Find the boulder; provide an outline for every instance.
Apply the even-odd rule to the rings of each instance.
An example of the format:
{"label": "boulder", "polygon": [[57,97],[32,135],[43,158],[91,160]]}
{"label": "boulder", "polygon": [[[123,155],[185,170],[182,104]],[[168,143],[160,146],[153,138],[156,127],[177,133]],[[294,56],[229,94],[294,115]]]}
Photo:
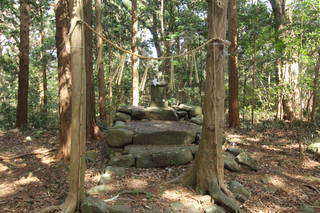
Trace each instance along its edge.
{"label": "boulder", "polygon": [[142,107],[134,107],[132,108],[132,112],[131,116],[132,120],[141,120],[146,118],[145,113],[145,109]]}
{"label": "boulder", "polygon": [[190,117],[196,117],[203,114],[202,112],[202,108],[199,106],[193,106],[191,110],[190,111]]}
{"label": "boulder", "polygon": [[190,144],[194,142],[195,138],[195,134],[191,132],[187,131],[171,130],[149,130],[145,129],[133,136],[133,144],[136,145],[164,145],[185,144]]}
{"label": "boulder", "polygon": [[110,174],[112,176],[124,176],[126,173],[127,168],[123,167],[109,166],[107,166],[105,170],[105,174]]}
{"label": "boulder", "polygon": [[133,155],[129,154],[125,155],[113,156],[108,163],[110,166],[127,167],[131,167],[135,165],[135,159]]}
{"label": "boulder", "polygon": [[106,203],[104,201],[97,198],[92,197],[88,196],[90,197],[86,197],[82,200],[80,208],[81,208],[81,213],[107,213],[108,211],[108,207]]}
{"label": "boulder", "polygon": [[252,159],[248,152],[243,152],[241,153],[235,158],[238,163],[254,171],[258,171],[258,165],[256,160]]}
{"label": "boulder", "polygon": [[241,171],[241,166],[235,161],[235,157],[231,154],[227,152],[226,151],[223,155],[224,159],[224,168],[228,170],[233,172],[237,172]]}
{"label": "boulder", "polygon": [[125,113],[119,112],[117,112],[114,119],[116,121],[120,121],[127,122],[131,121],[131,116]]}
{"label": "boulder", "polygon": [[136,167],[139,168],[154,168],[170,166],[175,166],[185,164],[189,162],[193,159],[193,156],[190,150],[186,149],[181,149],[179,150],[166,152],[148,153],[138,154],[136,157]]}
{"label": "boulder", "polygon": [[93,162],[97,159],[98,155],[98,153],[94,151],[87,151],[85,155],[85,159],[88,161]]}
{"label": "boulder", "polygon": [[127,127],[125,122],[121,121],[116,121],[114,124],[113,128],[122,128]]}
{"label": "boulder", "polygon": [[188,112],[186,111],[176,111],[177,114],[179,119],[188,119]]}
{"label": "boulder", "polygon": [[179,120],[178,115],[177,115],[175,110],[171,108],[167,107],[163,108],[164,107],[149,107],[145,109],[145,119],[154,120],[160,120],[175,121]]}
{"label": "boulder", "polygon": [[319,142],[317,143],[313,143],[309,145],[308,144],[307,151],[308,151],[319,156],[320,156],[320,144]]}
{"label": "boulder", "polygon": [[128,205],[111,205],[113,206],[109,206],[108,209],[108,213],[131,213],[132,211],[130,206]]}
{"label": "boulder", "polygon": [[107,131],[106,140],[108,145],[112,147],[122,147],[125,145],[131,144],[132,143],[133,131],[123,128],[111,128]]}
{"label": "boulder", "polygon": [[133,106],[124,105],[120,105],[118,109],[117,108],[117,112],[120,112],[125,113],[129,115],[133,114],[132,113],[132,110]]}
{"label": "boulder", "polygon": [[229,184],[229,188],[231,192],[235,195],[235,198],[241,202],[244,202],[250,198],[251,194],[242,184],[236,181],[231,181]]}
{"label": "boulder", "polygon": [[219,205],[213,205],[204,209],[205,213],[226,213],[224,209],[223,208],[218,206]]}
{"label": "boulder", "polygon": [[103,184],[95,186],[90,189],[89,189],[88,193],[91,194],[103,194],[109,191],[110,188],[106,185]]}
{"label": "boulder", "polygon": [[242,149],[229,147],[230,148],[228,148],[225,150],[235,156],[239,155],[242,151],[243,153],[243,150]]}
{"label": "boulder", "polygon": [[182,104],[180,104],[180,105],[176,107],[175,106],[176,110],[181,111],[185,111],[190,112],[191,111],[193,107],[188,105]]}
{"label": "boulder", "polygon": [[199,115],[195,117],[192,117],[190,120],[190,122],[194,123],[198,125],[202,125],[203,123],[203,115]]}
{"label": "boulder", "polygon": [[195,202],[196,201],[191,201],[189,203],[175,202],[170,205],[171,209],[171,212],[170,210],[166,210],[166,212],[175,213],[181,212],[190,213],[202,213],[204,212],[200,203]]}
{"label": "boulder", "polygon": [[305,205],[307,204],[303,204],[299,207],[298,211],[299,209],[299,212],[304,213],[316,213],[316,211],[314,207],[315,206]]}
{"label": "boulder", "polygon": [[105,154],[107,158],[109,158],[114,155],[121,154],[123,152],[123,148],[118,148],[107,146]]}

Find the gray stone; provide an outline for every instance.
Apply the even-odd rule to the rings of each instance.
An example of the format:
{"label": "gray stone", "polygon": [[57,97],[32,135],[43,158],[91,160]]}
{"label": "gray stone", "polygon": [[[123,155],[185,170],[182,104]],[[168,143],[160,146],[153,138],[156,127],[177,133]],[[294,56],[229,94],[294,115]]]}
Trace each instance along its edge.
{"label": "gray stone", "polygon": [[105,193],[109,191],[109,187],[107,185],[101,184],[103,185],[98,185],[91,188],[91,190],[90,188],[88,192],[91,194],[101,194]]}
{"label": "gray stone", "polygon": [[181,110],[189,112],[191,111],[193,107],[191,106],[186,105],[184,104],[180,104],[177,108],[177,110]]}
{"label": "gray stone", "polygon": [[108,145],[112,147],[122,147],[125,145],[131,144],[132,143],[133,131],[127,129],[121,128],[111,128],[107,131],[106,140]]}
{"label": "gray stone", "polygon": [[243,150],[242,149],[229,147],[230,148],[228,148],[225,150],[235,156],[239,155],[242,151],[243,153]]}
{"label": "gray stone", "polygon": [[300,211],[298,212],[305,213],[316,213],[316,212],[314,208],[315,207],[313,207],[309,205],[304,204],[300,206],[298,210]]}
{"label": "gray stone", "polygon": [[113,128],[122,128],[127,127],[125,122],[121,121],[116,121],[114,124]]}
{"label": "gray stone", "polygon": [[108,209],[108,213],[131,213],[132,211],[130,206],[128,205],[111,205],[113,206],[109,206]]}
{"label": "gray stone", "polygon": [[92,197],[88,196],[90,197],[86,197],[82,200],[80,208],[81,208],[81,213],[107,213],[108,209],[108,207],[106,203],[104,201],[97,198]]}
{"label": "gray stone", "polygon": [[193,132],[174,130],[153,130],[149,131],[141,132],[133,136],[133,144],[136,145],[173,145],[186,144],[190,144],[194,142],[195,138],[195,134],[191,133]]}
{"label": "gray stone", "polygon": [[188,118],[188,112],[186,111],[176,111],[177,115],[178,115],[179,119],[186,118]]}
{"label": "gray stone", "polygon": [[117,112],[114,119],[116,121],[120,121],[127,122],[131,121],[131,116],[125,113],[119,112]]}
{"label": "gray stone", "polygon": [[235,195],[236,199],[237,197],[239,201],[244,202],[250,198],[251,194],[242,184],[236,181],[231,181],[229,184],[229,188],[231,192]]}
{"label": "gray stone", "polygon": [[224,209],[223,208],[218,206],[219,205],[213,205],[204,209],[205,213],[226,213]]}
{"label": "gray stone", "polygon": [[123,148],[116,148],[108,146],[107,145],[106,151],[105,153],[107,158],[109,158],[115,155],[117,155],[117,153],[121,154],[123,152]]}
{"label": "gray stone", "polygon": [[192,117],[190,120],[190,122],[194,123],[198,125],[202,125],[203,123],[203,115],[199,115],[195,117]]}
{"label": "gray stone", "polygon": [[238,163],[247,167],[254,171],[258,171],[258,168],[257,161],[251,158],[251,157],[248,152],[243,152],[241,153],[235,158]]}
{"label": "gray stone", "polygon": [[110,173],[105,173],[100,176],[99,184],[102,185],[106,184],[112,180],[112,174]]}
{"label": "gray stone", "polygon": [[132,113],[132,106],[122,105],[121,104],[117,110],[119,112],[125,113],[129,115],[133,114]]}
{"label": "gray stone", "polygon": [[197,213],[202,213],[204,212],[202,208],[201,204],[200,204],[196,202],[190,201],[191,202],[184,204],[186,203],[177,202],[173,203],[170,205],[171,209],[171,212],[178,212]]}
{"label": "gray stone", "polygon": [[193,159],[193,156],[190,150],[186,149],[180,149],[180,150],[165,152],[150,153],[146,153],[140,154],[136,156],[136,167],[139,168],[154,168],[170,166],[175,166],[185,164],[189,162]]}
{"label": "gray stone", "polygon": [[224,162],[224,168],[228,170],[233,172],[237,172],[241,171],[241,166],[235,161],[235,157],[231,154],[227,152],[225,152],[224,154],[223,152]]}
{"label": "gray stone", "polygon": [[127,168],[123,167],[107,166],[105,170],[105,174],[107,173],[113,176],[124,176],[126,173]]}
{"label": "gray stone", "polygon": [[199,106],[193,106],[191,110],[190,111],[190,117],[196,117],[203,114],[202,112],[202,108]]}
{"label": "gray stone", "polygon": [[110,166],[127,167],[131,167],[135,165],[135,159],[133,155],[129,154],[125,155],[115,156],[113,156],[108,163]]}
{"label": "gray stone", "polygon": [[178,115],[177,115],[175,110],[171,108],[167,107],[149,107],[145,109],[145,119],[154,120],[162,120],[173,121],[177,121],[179,120]]}
{"label": "gray stone", "polygon": [[146,118],[145,113],[145,109],[142,107],[132,107],[132,112],[131,116],[132,120],[141,120]]}
{"label": "gray stone", "polygon": [[309,145],[308,144],[307,151],[308,151],[317,155],[320,156],[320,144],[319,142],[317,143],[313,143]]}
{"label": "gray stone", "polygon": [[159,82],[161,84],[155,85],[151,84],[150,92],[151,100],[150,106],[153,107],[166,107],[167,105],[166,97],[167,83],[167,82],[163,80]]}

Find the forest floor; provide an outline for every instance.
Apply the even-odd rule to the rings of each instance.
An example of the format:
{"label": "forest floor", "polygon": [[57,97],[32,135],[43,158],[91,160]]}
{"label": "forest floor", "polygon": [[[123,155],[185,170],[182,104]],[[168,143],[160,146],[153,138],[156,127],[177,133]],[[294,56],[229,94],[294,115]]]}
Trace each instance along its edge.
{"label": "forest floor", "polygon": [[[251,197],[241,207],[247,212],[296,212],[299,207],[304,204],[320,207],[320,162],[315,159],[313,155],[304,151],[305,146],[304,142],[318,135],[316,128],[303,124],[293,124],[285,123],[280,126],[273,122],[258,126],[252,130],[226,130],[227,136],[233,140],[228,146],[236,146],[250,152],[253,158],[259,162],[259,172],[248,171],[239,173],[225,171],[226,182],[235,180],[243,184],[251,193]],[[49,206],[63,203],[68,190],[68,172],[66,162],[55,160],[55,153],[57,146],[57,131],[30,130],[22,132],[14,130],[0,133],[0,213],[23,213]],[[128,204],[137,212],[143,212],[143,209],[163,209],[177,201],[184,203],[197,202],[201,204],[203,197],[190,189],[167,182],[188,169],[192,164],[182,166],[159,169],[140,169],[130,168],[124,177],[114,179],[109,185],[109,192],[95,196],[102,199],[109,199],[124,190],[138,189],[149,193],[141,194],[123,194],[117,199],[107,204],[110,205],[115,203]],[[106,160],[104,156],[104,143],[100,141],[90,141],[87,146],[88,150],[96,151],[98,155],[96,160],[87,164],[85,188],[87,190],[98,184],[99,178],[106,166]],[[151,194],[152,198],[146,197]]]}

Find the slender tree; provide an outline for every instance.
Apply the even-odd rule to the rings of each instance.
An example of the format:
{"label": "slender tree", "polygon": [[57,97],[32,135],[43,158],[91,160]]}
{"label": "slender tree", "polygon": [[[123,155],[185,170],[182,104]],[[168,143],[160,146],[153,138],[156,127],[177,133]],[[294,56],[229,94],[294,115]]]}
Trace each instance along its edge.
{"label": "slender tree", "polygon": [[319,82],[320,62],[320,48],[318,48],[318,52],[317,50],[318,55],[316,64],[314,69],[314,73],[313,90],[312,108],[311,112],[310,119],[311,122],[315,122],[316,111],[318,106],[318,93],[317,95]]}
{"label": "slender tree", "polygon": [[229,0],[228,13],[228,38],[231,43],[229,49],[229,54],[230,52],[228,63],[229,91],[229,98],[228,96],[229,104],[229,113],[228,117],[229,127],[234,128],[238,128],[240,125],[239,113],[238,90],[238,70],[237,41],[237,21],[238,23],[237,14],[237,0]]}
{"label": "slender tree", "polygon": [[18,101],[16,115],[16,127],[19,128],[25,127],[27,125],[28,115],[28,98],[29,76],[29,36],[30,6],[27,0],[20,0],[20,41],[19,48],[20,52],[19,61],[19,72],[18,95]]}
{"label": "slender tree", "polygon": [[224,172],[222,152],[223,129],[224,123],[224,73],[226,66],[224,52],[225,43],[223,41],[226,37],[226,18],[228,2],[227,0],[208,0],[208,38],[217,38],[213,43],[208,45],[206,72],[206,85],[204,105],[203,107],[204,113],[204,121],[201,140],[198,153],[195,160],[191,173],[183,179],[183,183],[192,187],[202,194],[209,193],[215,201],[227,207],[232,212],[239,212],[239,207],[236,201],[232,198],[232,194],[227,189],[224,182]]}
{"label": "slender tree", "polygon": [[71,114],[72,110],[71,105],[71,70],[70,66],[71,60],[70,56],[71,52],[70,45],[70,41],[68,36],[70,25],[70,1],[66,0],[60,0],[57,2],[55,14],[56,20],[56,44],[58,60],[58,68],[59,90],[59,143],[58,158],[68,159],[70,157],[71,141]]}
{"label": "slender tree", "polygon": [[[139,74],[138,70],[139,64],[139,60],[137,56],[133,55],[132,55],[131,59],[132,63],[132,105],[134,106],[138,106],[139,104]],[[132,0],[132,41],[131,45],[132,51],[133,53],[138,54],[138,45],[137,47],[138,41],[138,23],[137,0]]]}
{"label": "slender tree", "polygon": [[[100,118],[102,121],[106,121],[106,114],[107,116],[106,109],[106,87],[105,82],[103,56],[104,58],[103,49],[103,41],[101,37],[97,35],[96,39],[97,43],[97,51],[98,49],[97,60],[98,79],[99,95],[99,102],[98,100],[99,106],[99,114]],[[97,24],[96,25],[96,29],[99,34],[103,33],[102,29],[101,16],[101,10],[102,5],[101,4],[101,0],[96,0],[95,4],[96,8],[96,20]]]}

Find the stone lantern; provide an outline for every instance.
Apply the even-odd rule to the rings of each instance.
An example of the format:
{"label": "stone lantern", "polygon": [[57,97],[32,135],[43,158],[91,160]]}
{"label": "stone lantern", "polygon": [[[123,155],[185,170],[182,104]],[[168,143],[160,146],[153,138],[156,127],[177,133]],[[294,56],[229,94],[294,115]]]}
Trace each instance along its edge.
{"label": "stone lantern", "polygon": [[165,81],[160,72],[160,74],[151,81],[151,100],[150,107],[168,107],[168,103],[166,99],[166,94],[168,83]]}

